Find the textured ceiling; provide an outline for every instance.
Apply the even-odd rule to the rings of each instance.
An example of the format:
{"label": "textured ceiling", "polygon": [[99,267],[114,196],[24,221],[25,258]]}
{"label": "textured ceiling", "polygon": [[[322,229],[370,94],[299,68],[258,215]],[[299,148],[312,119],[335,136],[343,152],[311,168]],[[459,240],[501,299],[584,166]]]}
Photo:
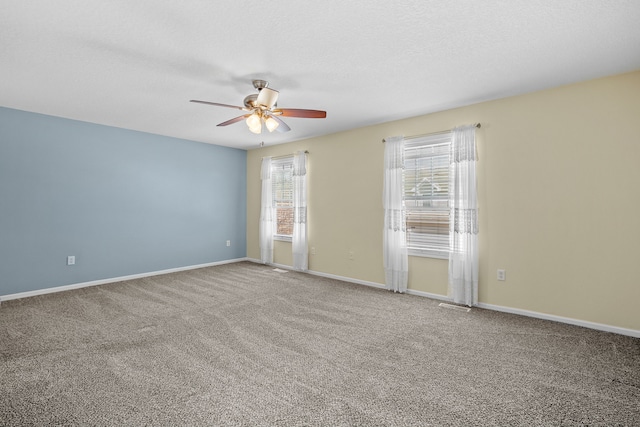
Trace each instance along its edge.
{"label": "textured ceiling", "polygon": [[[640,69],[640,0],[456,0],[372,1],[368,0],[282,1],[111,0],[0,0],[0,106],[244,149],[282,143],[614,74]],[[268,80],[271,87],[280,91],[278,107],[327,110],[327,119],[286,118],[292,132],[253,135],[242,122],[223,128],[215,125],[239,115],[238,110],[188,103],[191,98],[241,106],[245,96],[256,92],[250,83],[254,77]]]}

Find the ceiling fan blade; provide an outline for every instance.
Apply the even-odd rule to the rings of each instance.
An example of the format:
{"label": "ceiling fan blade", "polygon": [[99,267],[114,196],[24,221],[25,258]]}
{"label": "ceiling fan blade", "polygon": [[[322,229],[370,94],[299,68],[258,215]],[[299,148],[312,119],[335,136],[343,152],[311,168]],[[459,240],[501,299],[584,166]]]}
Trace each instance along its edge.
{"label": "ceiling fan blade", "polygon": [[240,121],[250,116],[250,114],[247,115],[239,116],[221,123],[216,126],[226,126]]}
{"label": "ceiling fan blade", "polygon": [[276,104],[278,97],[279,92],[275,90],[266,87],[261,89],[258,95],[256,102],[258,105],[266,106],[269,110]]}
{"label": "ceiling fan blade", "polygon": [[279,125],[276,129],[277,132],[281,132],[282,133],[290,131],[291,129],[285,122],[278,117],[274,115],[270,115],[270,117],[277,121],[279,124]]}
{"label": "ceiling fan blade", "polygon": [[205,104],[210,105],[225,107],[237,109],[245,111],[247,111],[245,107],[236,106],[232,105],[218,103],[206,101],[196,100],[190,100],[190,102]]}
{"label": "ceiling fan blade", "polygon": [[326,118],[326,111],[317,110],[299,109],[279,109],[272,111],[276,114],[286,117],[314,118]]}

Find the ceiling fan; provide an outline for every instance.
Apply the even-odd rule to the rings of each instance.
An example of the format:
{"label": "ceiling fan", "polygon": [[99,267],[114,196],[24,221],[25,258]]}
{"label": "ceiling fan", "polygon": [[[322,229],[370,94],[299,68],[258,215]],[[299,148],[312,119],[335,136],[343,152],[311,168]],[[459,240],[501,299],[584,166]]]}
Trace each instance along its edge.
{"label": "ceiling fan", "polygon": [[251,132],[258,134],[262,133],[263,123],[270,133],[276,130],[279,132],[286,132],[292,129],[279,117],[320,118],[326,118],[326,112],[320,110],[277,108],[276,102],[278,98],[279,92],[268,87],[268,82],[264,80],[253,80],[253,86],[258,90],[258,94],[251,94],[244,98],[244,107],[206,101],[196,100],[190,100],[190,102],[226,107],[245,111],[247,114],[242,115],[218,124],[217,126],[226,126],[240,121],[244,119]]}

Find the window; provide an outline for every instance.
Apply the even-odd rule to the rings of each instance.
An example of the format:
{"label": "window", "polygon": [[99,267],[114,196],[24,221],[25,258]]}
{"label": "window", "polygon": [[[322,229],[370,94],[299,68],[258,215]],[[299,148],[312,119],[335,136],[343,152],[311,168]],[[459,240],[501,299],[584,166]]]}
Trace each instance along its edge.
{"label": "window", "polygon": [[451,139],[451,132],[416,138],[405,139],[404,181],[404,200],[406,212],[406,235],[409,254],[439,258],[448,258],[449,250],[449,162]]}
{"label": "window", "polygon": [[291,240],[293,233],[293,223],[294,219],[293,202],[293,156],[272,160],[272,184],[273,204],[276,214],[277,221],[276,225],[275,238],[281,240]]}

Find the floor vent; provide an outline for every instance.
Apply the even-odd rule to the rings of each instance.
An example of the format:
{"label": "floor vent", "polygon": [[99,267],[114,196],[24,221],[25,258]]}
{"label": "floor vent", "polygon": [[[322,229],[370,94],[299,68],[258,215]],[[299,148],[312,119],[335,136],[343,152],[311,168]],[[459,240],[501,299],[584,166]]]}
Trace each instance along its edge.
{"label": "floor vent", "polygon": [[459,311],[467,312],[467,313],[471,311],[471,308],[466,307],[462,306],[455,305],[444,303],[440,303],[439,306],[445,308],[451,309]]}
{"label": "floor vent", "polygon": [[280,273],[285,273],[289,271],[287,270],[286,270],[278,268],[274,268],[273,271]]}

